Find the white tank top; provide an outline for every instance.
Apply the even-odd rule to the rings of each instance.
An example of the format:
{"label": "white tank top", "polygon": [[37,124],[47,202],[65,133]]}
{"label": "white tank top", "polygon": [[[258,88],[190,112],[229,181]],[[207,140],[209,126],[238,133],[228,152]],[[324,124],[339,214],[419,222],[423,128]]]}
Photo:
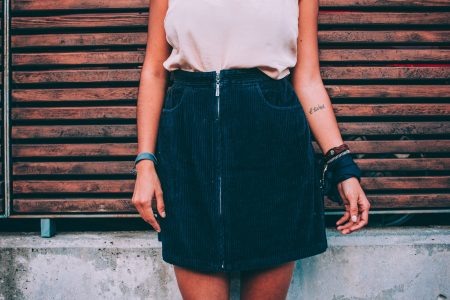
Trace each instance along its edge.
{"label": "white tank top", "polygon": [[274,79],[281,79],[290,73],[289,68],[294,67],[297,61],[298,16],[299,12],[298,0],[169,0],[169,6],[164,21],[167,41],[173,48],[169,56],[163,63],[164,68],[169,71],[180,69],[191,71],[218,71],[223,69],[256,67]]}

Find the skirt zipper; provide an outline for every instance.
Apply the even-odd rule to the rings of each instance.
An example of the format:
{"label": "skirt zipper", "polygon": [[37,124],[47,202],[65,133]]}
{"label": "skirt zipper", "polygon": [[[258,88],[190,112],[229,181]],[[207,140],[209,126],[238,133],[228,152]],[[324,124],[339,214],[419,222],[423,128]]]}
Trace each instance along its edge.
{"label": "skirt zipper", "polygon": [[[217,116],[219,132],[218,138],[219,142],[219,172],[218,178],[219,186],[219,210],[220,222],[223,222],[222,217],[223,219],[222,212],[222,203],[221,182],[221,168],[220,163],[221,165],[220,154],[220,146],[221,148],[220,141],[221,138],[220,133],[220,70],[216,71],[216,86],[215,95],[217,98]],[[221,268],[224,269],[224,265],[225,263],[223,258],[222,261]]]}

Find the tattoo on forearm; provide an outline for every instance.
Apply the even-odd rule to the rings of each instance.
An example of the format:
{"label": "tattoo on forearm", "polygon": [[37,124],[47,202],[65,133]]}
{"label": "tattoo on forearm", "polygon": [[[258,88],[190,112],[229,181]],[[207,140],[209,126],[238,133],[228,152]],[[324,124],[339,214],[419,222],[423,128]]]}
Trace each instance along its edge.
{"label": "tattoo on forearm", "polygon": [[320,104],[314,107],[310,108],[309,113],[311,114],[317,111],[325,108],[325,104],[320,105]]}

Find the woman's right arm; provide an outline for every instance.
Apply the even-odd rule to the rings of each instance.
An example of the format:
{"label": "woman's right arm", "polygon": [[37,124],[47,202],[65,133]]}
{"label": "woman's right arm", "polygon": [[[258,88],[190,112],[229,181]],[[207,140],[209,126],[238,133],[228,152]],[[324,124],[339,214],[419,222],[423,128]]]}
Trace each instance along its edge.
{"label": "woman's right arm", "polygon": [[[159,121],[166,90],[167,80],[167,73],[162,64],[170,53],[170,46],[166,40],[164,25],[164,19],[168,6],[168,0],[162,0],[156,1],[150,0],[146,51],[141,73],[138,93],[136,119],[137,117],[137,132],[138,146],[136,155],[141,152],[148,152],[155,153],[155,147]],[[151,225],[155,230],[160,231],[160,227],[153,214],[152,205],[153,198],[155,197],[157,209],[161,216],[165,217],[163,195],[160,182],[152,160],[141,160],[136,165],[137,174],[132,202],[137,209],[143,219]]]}

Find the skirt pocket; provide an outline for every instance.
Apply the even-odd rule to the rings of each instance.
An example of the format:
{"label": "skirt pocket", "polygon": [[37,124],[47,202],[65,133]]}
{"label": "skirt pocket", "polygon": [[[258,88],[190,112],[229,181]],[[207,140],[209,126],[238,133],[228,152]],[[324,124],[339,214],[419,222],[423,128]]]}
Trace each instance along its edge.
{"label": "skirt pocket", "polygon": [[184,98],[185,100],[186,93],[189,88],[190,87],[177,83],[173,83],[172,85],[168,87],[165,94],[164,101],[162,109],[162,113],[174,112],[180,107],[183,102]]}
{"label": "skirt pocket", "polygon": [[256,87],[261,100],[262,100],[263,104],[272,109],[277,110],[298,110],[303,109],[296,94],[291,83],[286,79],[284,78],[279,80],[270,80],[257,82]]}

